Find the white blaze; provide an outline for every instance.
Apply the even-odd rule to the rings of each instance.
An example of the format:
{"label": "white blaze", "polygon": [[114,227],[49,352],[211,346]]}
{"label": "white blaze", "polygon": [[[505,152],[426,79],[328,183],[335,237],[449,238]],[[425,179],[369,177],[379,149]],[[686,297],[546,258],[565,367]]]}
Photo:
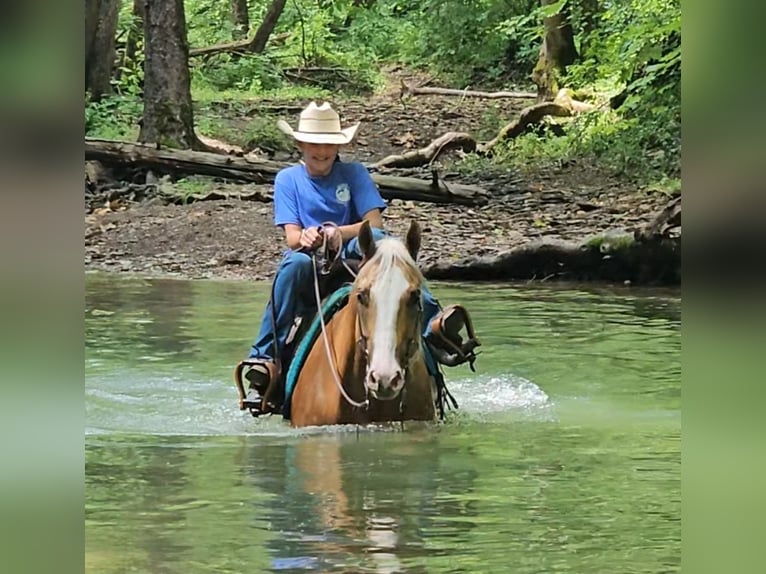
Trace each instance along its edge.
{"label": "white blaze", "polygon": [[[394,253],[387,249],[382,255],[380,277],[373,285],[371,289],[371,298],[375,301],[376,311],[374,331],[372,338],[374,343],[370,360],[369,370],[374,371],[379,378],[385,380],[390,380],[401,368],[397,361],[396,354],[396,343],[397,339],[396,324],[400,301],[402,296],[408,288],[409,284],[402,270],[394,264]],[[384,240],[379,243],[379,248],[395,247]]]}

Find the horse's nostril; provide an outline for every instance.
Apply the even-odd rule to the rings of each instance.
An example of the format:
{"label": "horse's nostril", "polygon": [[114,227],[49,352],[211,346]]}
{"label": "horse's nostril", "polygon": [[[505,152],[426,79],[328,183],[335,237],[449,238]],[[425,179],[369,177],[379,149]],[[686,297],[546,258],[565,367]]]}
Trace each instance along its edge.
{"label": "horse's nostril", "polygon": [[405,378],[404,370],[400,368],[396,368],[389,371],[385,370],[381,371],[369,370],[365,378],[365,384],[368,393],[376,399],[381,400],[391,400],[396,398],[404,386]]}
{"label": "horse's nostril", "polygon": [[370,370],[368,374],[366,382],[367,386],[372,389],[377,389],[379,385],[378,377],[375,371]]}

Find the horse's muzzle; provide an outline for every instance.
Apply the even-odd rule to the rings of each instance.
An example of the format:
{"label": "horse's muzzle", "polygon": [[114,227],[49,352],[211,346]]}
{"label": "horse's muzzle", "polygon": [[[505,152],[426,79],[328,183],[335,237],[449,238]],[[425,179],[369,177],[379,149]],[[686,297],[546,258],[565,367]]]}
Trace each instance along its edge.
{"label": "horse's muzzle", "polygon": [[405,378],[403,369],[398,369],[389,375],[384,375],[372,370],[368,371],[365,381],[365,385],[368,391],[375,399],[382,400],[391,400],[396,398],[404,385]]}

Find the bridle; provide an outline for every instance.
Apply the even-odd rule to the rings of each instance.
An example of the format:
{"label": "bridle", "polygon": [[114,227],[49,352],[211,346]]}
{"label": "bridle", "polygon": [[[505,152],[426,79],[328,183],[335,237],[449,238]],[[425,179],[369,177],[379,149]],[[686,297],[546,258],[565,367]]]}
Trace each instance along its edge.
{"label": "bridle", "polygon": [[[324,346],[327,360],[335,382],[343,398],[353,407],[367,409],[370,405],[369,390],[365,384],[365,400],[360,402],[350,397],[344,388],[339,374],[335,357],[330,346],[326,323],[322,311],[322,304],[319,281],[320,274],[327,274],[339,259],[351,276],[357,278],[357,273],[351,269],[341,256],[342,249],[338,249],[334,256],[330,260],[329,265],[326,258],[320,270],[316,250],[312,254],[312,259],[314,271],[314,290]],[[365,331],[360,312],[356,312],[356,317],[359,336],[356,342],[357,348],[361,350],[364,357],[365,366],[369,364],[369,337]],[[403,375],[406,381],[407,371],[413,358],[417,355],[416,350],[409,352],[403,368]],[[418,326],[423,311],[422,300],[419,296],[418,301]],[[400,394],[400,409],[403,409],[406,386]],[[326,234],[320,249],[325,253],[327,249]],[[337,227],[338,226],[329,222],[324,225]]]}
{"label": "bridle", "polygon": [[[366,363],[369,364],[369,353],[368,344],[369,338],[365,332],[363,321],[362,323],[361,313],[357,312],[357,327],[360,334],[357,340],[357,346],[362,350]],[[416,324],[420,325],[422,317],[423,309],[422,299],[419,295],[418,298],[417,306],[418,314]],[[417,352],[413,351],[408,353],[404,362],[404,372],[406,376],[407,369],[412,360],[415,356]]]}

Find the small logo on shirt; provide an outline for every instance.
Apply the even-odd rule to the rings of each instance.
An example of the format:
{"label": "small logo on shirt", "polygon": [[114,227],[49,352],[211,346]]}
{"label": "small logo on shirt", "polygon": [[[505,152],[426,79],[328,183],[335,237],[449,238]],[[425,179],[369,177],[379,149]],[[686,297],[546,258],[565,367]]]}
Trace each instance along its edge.
{"label": "small logo on shirt", "polygon": [[336,200],[342,203],[347,203],[350,199],[350,190],[349,185],[345,183],[342,183],[337,186],[336,191]]}

